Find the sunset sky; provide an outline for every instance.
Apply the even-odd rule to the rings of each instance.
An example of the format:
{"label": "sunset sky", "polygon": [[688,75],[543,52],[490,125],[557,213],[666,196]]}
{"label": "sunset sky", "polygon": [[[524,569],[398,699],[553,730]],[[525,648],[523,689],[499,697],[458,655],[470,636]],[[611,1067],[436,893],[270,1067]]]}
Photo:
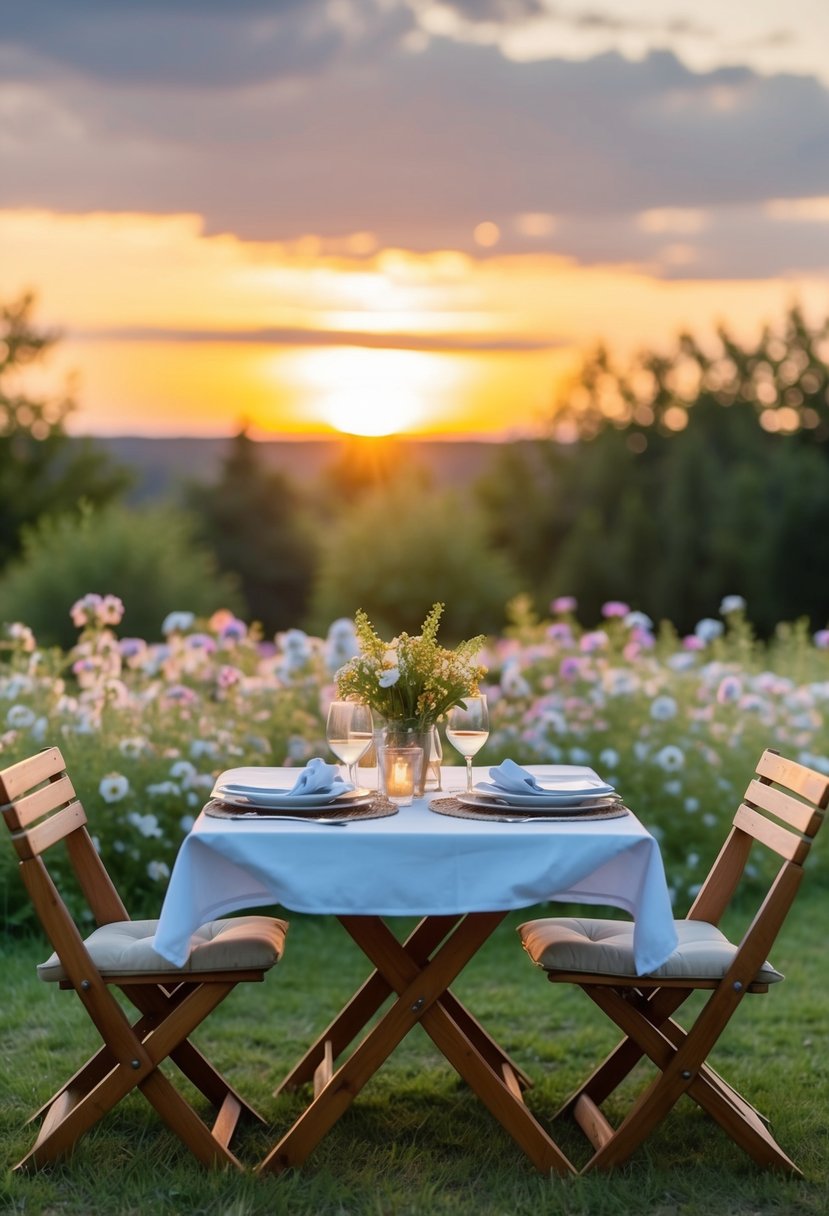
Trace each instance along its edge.
{"label": "sunset sky", "polygon": [[262,436],[390,431],[499,438],[536,432],[584,350],[602,338],[618,353],[668,344],[681,327],[709,337],[722,322],[747,341],[797,300],[816,321],[829,315],[829,6],[825,0],[590,0],[125,0],[30,0],[4,5],[0,33],[0,302],[34,289],[38,322],[63,331],[46,383],[77,373],[75,433],[231,435],[244,419]]}

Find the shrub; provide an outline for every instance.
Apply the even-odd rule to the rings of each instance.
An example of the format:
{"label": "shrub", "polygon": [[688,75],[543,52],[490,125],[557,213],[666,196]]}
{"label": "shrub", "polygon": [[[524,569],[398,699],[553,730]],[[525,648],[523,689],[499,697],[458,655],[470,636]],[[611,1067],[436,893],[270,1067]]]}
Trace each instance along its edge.
{"label": "shrub", "polygon": [[126,606],[125,631],[142,637],[155,636],[169,608],[180,604],[200,614],[208,614],[223,604],[237,610],[240,601],[236,585],[228,576],[220,575],[214,559],[194,539],[188,516],[171,509],[155,508],[137,512],[117,505],[98,512],[84,511],[79,518],[67,515],[43,520],[25,532],[23,557],[0,575],[0,621],[23,621],[32,628],[42,644],[71,647],[75,634],[64,608],[92,588],[119,596]]}

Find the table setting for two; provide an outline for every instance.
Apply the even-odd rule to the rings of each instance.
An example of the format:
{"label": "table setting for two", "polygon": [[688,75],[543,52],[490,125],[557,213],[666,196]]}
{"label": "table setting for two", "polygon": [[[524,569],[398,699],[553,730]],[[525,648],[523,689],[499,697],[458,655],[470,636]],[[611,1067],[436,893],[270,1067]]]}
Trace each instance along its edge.
{"label": "table setting for two", "polygon": [[[345,826],[356,820],[385,817],[397,813],[400,807],[381,791],[368,790],[341,779],[336,766],[314,757],[292,782],[286,780],[286,770],[264,767],[246,767],[227,770],[217,778],[205,813],[217,818],[246,819],[262,818],[313,823],[325,826]],[[509,759],[489,769],[488,778],[463,789],[449,789],[423,803],[427,810],[442,814],[502,823],[547,822],[571,818],[610,818],[627,813],[618,792],[587,767],[571,765],[547,766],[540,777]]]}

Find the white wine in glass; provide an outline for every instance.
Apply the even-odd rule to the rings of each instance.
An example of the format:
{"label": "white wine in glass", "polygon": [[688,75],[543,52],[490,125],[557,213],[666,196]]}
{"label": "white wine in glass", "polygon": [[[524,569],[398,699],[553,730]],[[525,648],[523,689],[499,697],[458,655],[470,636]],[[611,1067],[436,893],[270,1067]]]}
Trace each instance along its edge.
{"label": "white wine in glass", "polygon": [[472,758],[485,744],[489,736],[489,724],[487,703],[485,695],[467,696],[464,703],[451,709],[447,715],[446,732],[447,741],[465,758],[467,773],[467,792],[472,792]]}
{"label": "white wine in glass", "polygon": [[356,701],[334,700],[329,707],[326,733],[329,746],[334,755],[346,765],[348,770],[348,780],[356,791],[359,786],[357,771],[357,763],[362,755],[367,751],[373,740],[373,720],[369,707]]}

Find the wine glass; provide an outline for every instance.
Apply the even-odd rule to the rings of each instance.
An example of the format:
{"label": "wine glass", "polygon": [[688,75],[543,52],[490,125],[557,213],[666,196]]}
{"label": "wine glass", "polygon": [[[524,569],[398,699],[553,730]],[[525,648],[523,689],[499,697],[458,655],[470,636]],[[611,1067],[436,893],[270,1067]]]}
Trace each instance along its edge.
{"label": "wine glass", "polygon": [[361,702],[350,700],[333,700],[328,711],[326,733],[329,746],[334,755],[347,766],[349,781],[357,791],[359,785],[357,775],[357,763],[362,755],[367,751],[373,740],[373,721],[370,708]]}
{"label": "wine glass", "polygon": [[465,758],[467,771],[467,792],[473,792],[472,777],[472,758],[485,744],[489,735],[489,725],[487,701],[484,695],[467,696],[464,702],[449,711],[446,724],[446,739]]}

